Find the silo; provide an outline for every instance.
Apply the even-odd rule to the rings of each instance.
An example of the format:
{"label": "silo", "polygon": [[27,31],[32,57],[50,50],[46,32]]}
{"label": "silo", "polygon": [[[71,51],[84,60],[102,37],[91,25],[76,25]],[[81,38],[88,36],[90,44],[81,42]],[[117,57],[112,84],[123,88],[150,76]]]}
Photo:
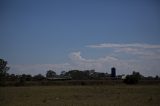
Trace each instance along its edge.
{"label": "silo", "polygon": [[116,77],[116,69],[117,68],[113,67],[111,69],[111,77]]}

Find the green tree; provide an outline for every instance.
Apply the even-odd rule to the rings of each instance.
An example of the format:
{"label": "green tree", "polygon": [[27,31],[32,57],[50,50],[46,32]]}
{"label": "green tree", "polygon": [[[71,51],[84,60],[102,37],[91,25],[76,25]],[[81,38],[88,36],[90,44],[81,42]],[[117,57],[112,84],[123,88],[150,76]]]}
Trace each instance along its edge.
{"label": "green tree", "polygon": [[143,76],[138,72],[137,72],[133,71],[132,75],[134,75],[139,81]]}
{"label": "green tree", "polygon": [[34,76],[33,75],[33,79],[36,81],[40,81],[45,79],[45,77],[43,75],[39,74]]}
{"label": "green tree", "polygon": [[138,72],[133,71],[132,75],[127,75],[125,79],[124,78],[124,83],[129,84],[137,84],[139,81],[143,76]]}
{"label": "green tree", "polygon": [[24,86],[26,82],[26,75],[24,74],[23,73],[20,77],[19,81],[19,85]]}
{"label": "green tree", "polygon": [[154,79],[157,80],[159,79],[159,76],[157,74]]}
{"label": "green tree", "polygon": [[0,85],[5,85],[5,83],[7,72],[9,69],[9,67],[7,67],[7,61],[6,61],[2,59],[0,59]]}
{"label": "green tree", "polygon": [[56,72],[52,71],[53,70],[48,70],[46,74],[46,77],[49,78],[54,78],[56,76]]}
{"label": "green tree", "polygon": [[26,81],[31,81],[32,79],[32,75],[28,74],[27,76],[26,74]]}
{"label": "green tree", "polygon": [[89,79],[89,71],[86,70],[86,71],[72,70],[71,70],[65,74],[65,76],[69,76],[70,77],[74,80],[85,80]]}

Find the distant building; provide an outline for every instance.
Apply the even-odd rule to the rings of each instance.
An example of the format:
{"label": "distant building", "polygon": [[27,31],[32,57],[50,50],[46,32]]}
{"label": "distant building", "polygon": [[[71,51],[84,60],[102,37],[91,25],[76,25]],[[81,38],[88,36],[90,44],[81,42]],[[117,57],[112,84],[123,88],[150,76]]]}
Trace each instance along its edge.
{"label": "distant building", "polygon": [[116,69],[117,68],[113,67],[111,69],[111,77],[116,77]]}

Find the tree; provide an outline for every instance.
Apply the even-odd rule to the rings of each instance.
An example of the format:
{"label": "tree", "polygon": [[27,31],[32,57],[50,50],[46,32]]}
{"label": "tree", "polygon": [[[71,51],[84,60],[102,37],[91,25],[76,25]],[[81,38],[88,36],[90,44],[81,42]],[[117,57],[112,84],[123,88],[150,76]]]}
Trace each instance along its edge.
{"label": "tree", "polygon": [[139,81],[143,76],[138,72],[133,71],[132,75],[127,75],[125,79],[124,78],[124,83],[129,84],[137,84]]}
{"label": "tree", "polygon": [[9,69],[10,68],[5,65],[7,65],[7,61],[5,61],[2,59],[0,59],[0,76],[5,76],[7,72]]}
{"label": "tree", "polygon": [[16,79],[16,75],[15,74],[11,74],[9,77],[10,82],[11,81],[15,81]]}
{"label": "tree", "polygon": [[43,75],[39,74],[34,76],[33,75],[33,79],[37,81],[40,81],[45,79],[45,77]]}
{"label": "tree", "polygon": [[6,78],[7,72],[9,69],[9,67],[7,67],[7,61],[6,61],[2,59],[0,59],[0,85],[4,85],[5,84],[5,80]]}
{"label": "tree", "polygon": [[127,75],[125,79],[124,78],[124,83],[129,84],[137,84],[139,80],[138,79],[135,75]]}
{"label": "tree", "polygon": [[54,78],[56,76],[56,72],[52,71],[53,70],[48,70],[46,74],[46,77],[49,78]]}
{"label": "tree", "polygon": [[20,78],[22,80],[25,82],[26,81],[31,81],[32,80],[32,76],[28,74],[29,75],[25,74],[22,74]]}
{"label": "tree", "polygon": [[28,74],[27,76],[26,74],[26,81],[31,81],[32,79],[32,75]]}
{"label": "tree", "polygon": [[61,71],[61,74],[59,75],[63,76],[67,73],[65,71]]}
{"label": "tree", "polygon": [[133,74],[136,78],[137,77],[138,80],[140,80],[143,76],[138,72],[133,71],[132,76]]}
{"label": "tree", "polygon": [[72,70],[68,71],[70,72],[66,72],[65,76],[69,76],[70,77],[74,80],[85,80],[89,79],[89,71],[86,70],[86,71]]}
{"label": "tree", "polygon": [[19,83],[17,84],[21,85],[25,85],[26,81],[26,76],[27,75],[23,74],[20,76]]}
{"label": "tree", "polygon": [[159,76],[157,74],[154,79],[157,80],[159,79]]}

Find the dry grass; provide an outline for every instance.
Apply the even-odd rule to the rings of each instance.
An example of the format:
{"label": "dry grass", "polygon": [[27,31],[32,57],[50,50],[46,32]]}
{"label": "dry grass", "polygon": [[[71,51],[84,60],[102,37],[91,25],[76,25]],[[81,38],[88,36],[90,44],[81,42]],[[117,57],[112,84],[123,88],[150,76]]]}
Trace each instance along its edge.
{"label": "dry grass", "polygon": [[160,86],[158,85],[133,86],[119,85],[113,86],[109,85],[111,86],[49,86],[29,87],[1,87],[0,90],[0,106],[160,106]]}

